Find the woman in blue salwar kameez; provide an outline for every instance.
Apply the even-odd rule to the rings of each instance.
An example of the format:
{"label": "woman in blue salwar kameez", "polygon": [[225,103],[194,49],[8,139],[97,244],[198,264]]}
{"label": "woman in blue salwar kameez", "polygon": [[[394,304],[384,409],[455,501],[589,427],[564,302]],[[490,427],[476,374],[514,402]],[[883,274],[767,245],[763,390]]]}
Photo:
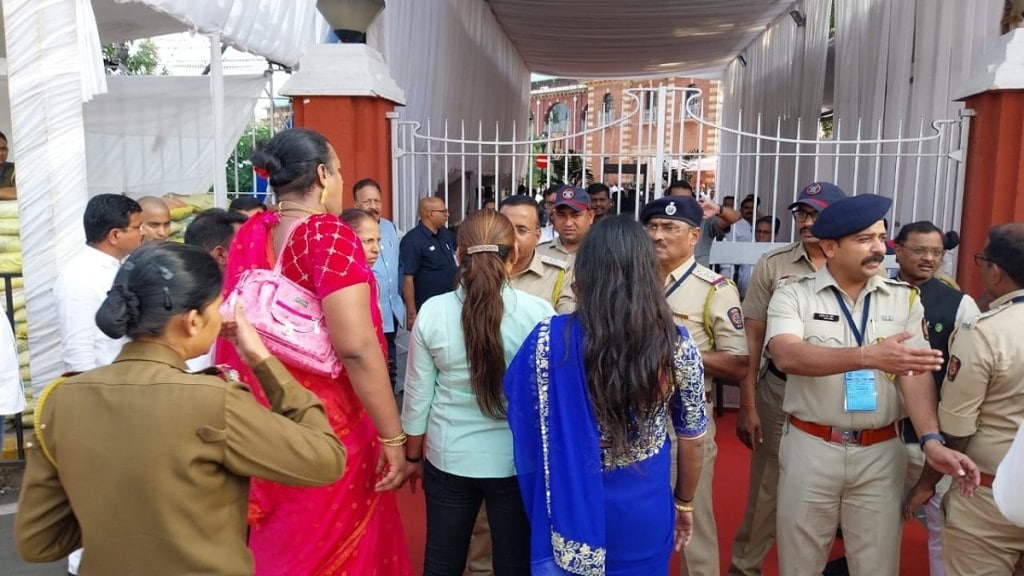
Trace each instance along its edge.
{"label": "woman in blue salwar kameez", "polygon": [[[517,474],[531,525],[531,568],[533,575],[665,575],[672,551],[686,544],[692,530],[692,499],[701,470],[702,438],[707,426],[704,404],[703,369],[698,350],[683,327],[676,327],[662,292],[651,241],[637,223],[626,217],[614,217],[592,228],[577,254],[574,286],[578,311],[539,323],[517,354],[503,378]],[[674,494],[670,474],[669,424],[681,440]]]}

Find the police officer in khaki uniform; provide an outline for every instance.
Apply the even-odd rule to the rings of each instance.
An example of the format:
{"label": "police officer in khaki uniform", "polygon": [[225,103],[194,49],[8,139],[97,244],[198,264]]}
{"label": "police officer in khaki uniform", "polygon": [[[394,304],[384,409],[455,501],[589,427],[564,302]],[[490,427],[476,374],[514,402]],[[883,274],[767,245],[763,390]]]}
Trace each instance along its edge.
{"label": "police officer in khaki uniform", "polygon": [[542,254],[537,250],[540,237],[539,207],[534,199],[525,195],[516,195],[502,200],[499,211],[511,221],[515,229],[519,257],[510,274],[510,283],[513,287],[549,301],[558,313],[565,314],[573,312],[576,305],[571,286],[573,276],[568,257]]}
{"label": "police officer in khaki uniform", "polygon": [[[1005,518],[997,509],[991,488],[998,465],[1009,449],[1024,418],[1024,346],[1019,330],[1024,321],[1024,222],[992,227],[984,250],[975,256],[986,291],[993,299],[989,311],[963,323],[952,336],[949,349],[950,355],[939,408],[939,421],[951,448],[962,450],[977,463],[981,473],[981,487],[970,500],[953,491],[948,492],[944,503],[945,519],[943,538],[944,563],[949,574],[1012,574],[1024,555],[1024,532]],[[908,499],[906,511],[931,497],[940,475],[928,467]]]}
{"label": "police officer in khaki uniform", "polygon": [[737,434],[742,442],[753,450],[747,504],[742,523],[733,543],[729,576],[760,576],[763,561],[771,546],[775,531],[779,468],[778,451],[785,422],[785,414],[782,408],[786,377],[767,357],[766,367],[761,367],[769,301],[780,283],[788,278],[814,273],[825,265],[825,257],[811,229],[821,210],[847,196],[839,187],[827,182],[815,182],[804,188],[790,207],[799,240],[789,245],[765,253],[754,268],[743,305],[743,312],[750,361],[747,373],[740,382],[741,402],[737,422]]}
{"label": "police officer in khaki uniform", "polygon": [[[518,258],[511,271],[509,283],[513,287],[549,301],[559,314],[567,314],[573,312],[576,306],[575,296],[571,288],[573,276],[567,258],[541,254],[537,248],[541,233],[540,218],[540,208],[534,199],[526,195],[513,195],[500,203],[500,212],[510,220],[515,230]],[[477,576],[493,576],[491,538],[485,507],[481,506],[471,539],[467,562],[469,575]]]}
{"label": "police officer in khaki uniform", "polygon": [[712,504],[713,471],[717,452],[711,394],[713,378],[741,379],[747,370],[747,347],[738,292],[735,286],[720,275],[695,262],[694,251],[701,235],[702,209],[697,200],[688,196],[670,196],[647,203],[639,218],[654,243],[662,275],[665,279],[665,293],[676,323],[684,326],[700,350],[705,370],[705,388],[708,392],[707,412],[708,432],[704,437],[702,473],[694,495],[694,531],[689,545],[681,551],[681,575],[718,576],[720,567],[717,529]]}
{"label": "police officer in khaki uniform", "polygon": [[562,259],[567,261],[571,270],[575,258],[575,254],[594,221],[594,213],[590,206],[591,199],[585,190],[569,186],[563,186],[556,193],[552,221],[558,236],[555,240],[540,245],[537,249],[542,255]]}
{"label": "police officer in khaki uniform", "polygon": [[926,457],[941,470],[956,474],[969,491],[977,485],[979,471],[969,458],[944,446],[938,433],[935,387],[930,372],[941,367],[941,353],[929,348],[922,306],[916,288],[877,275],[884,258],[886,233],[882,218],[891,206],[890,198],[865,194],[837,201],[822,211],[812,229],[827,259],[827,266],[811,275],[795,278],[777,290],[770,302],[766,340],[773,361],[787,376],[784,409],[790,416],[781,441],[777,531],[781,576],[821,574],[841,517],[847,558],[852,575],[894,575],[898,573],[906,452],[899,437],[897,423],[906,411],[921,438]]}

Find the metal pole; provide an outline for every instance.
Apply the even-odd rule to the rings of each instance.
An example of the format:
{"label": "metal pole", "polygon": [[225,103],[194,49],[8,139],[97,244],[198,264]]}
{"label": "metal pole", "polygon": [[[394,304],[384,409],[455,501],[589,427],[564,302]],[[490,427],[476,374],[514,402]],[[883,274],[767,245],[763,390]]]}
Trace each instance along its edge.
{"label": "metal pole", "polygon": [[212,102],[212,109],[214,137],[213,147],[214,179],[214,207],[227,209],[228,204],[227,197],[226,158],[224,148],[225,144],[224,101],[224,93],[223,72],[221,52],[221,37],[217,33],[210,37],[211,72],[210,79],[210,90]]}

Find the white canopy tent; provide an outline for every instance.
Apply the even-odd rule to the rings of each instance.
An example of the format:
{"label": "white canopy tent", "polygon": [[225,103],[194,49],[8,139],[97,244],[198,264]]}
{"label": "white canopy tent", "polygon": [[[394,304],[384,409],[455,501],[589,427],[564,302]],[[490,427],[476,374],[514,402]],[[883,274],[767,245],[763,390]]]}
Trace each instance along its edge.
{"label": "white canopy tent", "polygon": [[56,318],[50,290],[60,268],[84,243],[81,215],[87,201],[87,143],[83,104],[107,89],[102,65],[101,42],[121,41],[189,30],[211,36],[211,75],[196,98],[208,94],[211,113],[208,131],[213,141],[208,159],[211,173],[220,176],[214,184],[222,203],[226,189],[223,172],[229,135],[225,133],[224,83],[219,64],[221,42],[283,64],[292,66],[321,35],[325,27],[313,0],[3,0],[4,40],[8,69],[13,144],[18,148],[19,203],[33,386],[36,390],[62,371]]}

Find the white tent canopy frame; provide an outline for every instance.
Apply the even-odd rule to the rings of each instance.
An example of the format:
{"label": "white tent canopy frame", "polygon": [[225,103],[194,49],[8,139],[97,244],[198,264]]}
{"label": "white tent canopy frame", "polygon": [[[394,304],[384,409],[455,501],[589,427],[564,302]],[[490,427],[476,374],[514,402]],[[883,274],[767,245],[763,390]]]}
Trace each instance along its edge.
{"label": "white tent canopy frame", "polygon": [[2,5],[9,80],[13,142],[18,146],[19,200],[32,379],[36,391],[62,372],[57,317],[50,290],[62,266],[85,242],[81,219],[87,200],[86,151],[83,103],[106,90],[100,44],[191,30],[211,37],[210,97],[213,101],[214,152],[211,159],[220,177],[214,186],[221,206],[227,198],[223,167],[226,159],[223,114],[223,81],[220,65],[221,42],[286,65],[294,65],[326,28],[313,0],[4,0]]}

